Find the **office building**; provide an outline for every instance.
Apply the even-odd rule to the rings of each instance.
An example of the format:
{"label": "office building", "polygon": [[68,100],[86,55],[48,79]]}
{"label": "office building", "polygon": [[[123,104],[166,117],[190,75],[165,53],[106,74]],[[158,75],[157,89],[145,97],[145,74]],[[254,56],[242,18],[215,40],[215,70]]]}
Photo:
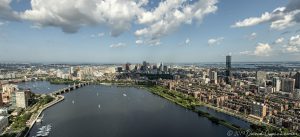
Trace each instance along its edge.
{"label": "office building", "polygon": [[226,57],[226,70],[225,79],[227,84],[230,84],[230,77],[232,76],[231,71],[231,57],[232,56],[228,55]]}
{"label": "office building", "polygon": [[282,84],[281,88],[282,86],[282,91],[285,92],[293,92],[294,91],[295,83],[295,79],[289,78],[285,78],[284,80],[283,78],[281,84],[282,82],[281,86]]}
{"label": "office building", "polygon": [[300,89],[300,72],[298,72],[294,75],[295,83],[295,88]]}
{"label": "office building", "polygon": [[9,103],[11,99],[13,93],[17,91],[18,90],[18,86],[13,84],[5,84],[7,85],[3,85],[2,88],[2,102],[5,103]]}
{"label": "office building", "polygon": [[251,106],[251,115],[255,115],[254,116],[262,118],[266,116],[266,114],[267,110],[266,105],[265,105],[262,103],[257,102],[253,102]]}
{"label": "office building", "polygon": [[217,72],[215,71],[210,71],[209,76],[210,79],[212,83],[217,84]]}
{"label": "office building", "polygon": [[266,72],[264,71],[256,71],[256,76],[257,84],[259,84],[259,85],[263,83],[265,83],[266,79],[267,80],[266,76]]}
{"label": "office building", "polygon": [[131,64],[130,63],[126,63],[125,65],[125,69],[127,72],[131,70]]}
{"label": "office building", "polygon": [[278,91],[276,92],[280,91],[281,87],[281,81],[279,77],[273,77],[272,80],[272,85],[275,89],[275,91]]}
{"label": "office building", "polygon": [[28,95],[27,97],[26,92],[22,91],[18,91],[20,92],[16,92],[15,96],[16,100],[16,107],[23,108],[27,108],[28,104]]}

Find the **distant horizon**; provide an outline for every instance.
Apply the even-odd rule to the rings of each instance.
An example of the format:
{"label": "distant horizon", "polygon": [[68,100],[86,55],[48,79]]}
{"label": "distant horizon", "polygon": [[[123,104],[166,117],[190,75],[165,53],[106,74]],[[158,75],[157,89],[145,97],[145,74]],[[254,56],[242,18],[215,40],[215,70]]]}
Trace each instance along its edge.
{"label": "distant horizon", "polygon": [[[142,64],[143,62],[144,61],[138,62],[129,62],[131,61],[123,62],[22,62],[12,61],[14,62],[6,61],[0,61],[0,64],[65,64],[70,65],[93,64],[101,64],[106,65],[111,64],[113,65],[130,63],[133,64]],[[300,61],[232,61],[231,63],[233,64],[244,63],[300,63]],[[201,62],[162,62],[165,64],[225,64],[225,61],[221,62],[217,61],[213,62],[203,62],[199,61]],[[152,62],[145,60],[148,63],[152,64],[157,63],[162,63],[160,62]]]}

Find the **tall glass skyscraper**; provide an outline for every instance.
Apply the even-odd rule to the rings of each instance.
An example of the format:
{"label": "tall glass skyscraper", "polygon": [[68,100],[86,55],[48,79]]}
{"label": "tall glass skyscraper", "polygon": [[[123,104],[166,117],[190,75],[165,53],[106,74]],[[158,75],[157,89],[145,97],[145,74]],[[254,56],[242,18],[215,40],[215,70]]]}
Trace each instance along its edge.
{"label": "tall glass skyscraper", "polygon": [[231,71],[231,57],[232,56],[228,55],[226,57],[226,83],[229,84],[230,83]]}

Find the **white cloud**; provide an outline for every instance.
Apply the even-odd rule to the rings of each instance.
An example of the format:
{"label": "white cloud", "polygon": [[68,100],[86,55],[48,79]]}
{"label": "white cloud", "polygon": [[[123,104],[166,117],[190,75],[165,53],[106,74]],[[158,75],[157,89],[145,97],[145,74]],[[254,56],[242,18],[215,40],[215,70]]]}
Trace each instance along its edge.
{"label": "white cloud", "polygon": [[20,13],[20,17],[24,20],[27,20],[31,21],[37,25],[43,27],[51,26],[58,27],[62,28],[63,31],[69,33],[73,33],[77,32],[79,28],[84,26],[91,25],[105,25],[111,27],[111,36],[117,36],[121,34],[121,33],[130,29],[132,21],[141,10],[135,1],[129,0],[124,1],[122,0],[66,0],[63,1],[59,0],[53,0],[49,1],[41,0],[31,0],[31,5],[32,9],[29,9],[24,12]]}
{"label": "white cloud", "polygon": [[139,45],[143,44],[143,40],[136,40],[136,44]]}
{"label": "white cloud", "polygon": [[251,51],[242,51],[238,53],[241,55],[253,55],[253,52]]}
{"label": "white cloud", "polygon": [[286,46],[285,44],[283,47],[284,48],[283,51],[284,52],[290,53],[299,52],[300,50],[299,51],[300,45],[300,35],[295,35],[297,36],[292,36],[289,40]]}
{"label": "white cloud", "polygon": [[188,37],[185,41],[185,44],[188,45],[190,44],[190,39]]}
{"label": "white cloud", "polygon": [[259,56],[269,56],[271,51],[272,51],[272,50],[271,46],[267,43],[258,43],[258,46],[257,44],[256,48],[254,52],[254,55]]}
{"label": "white cloud", "polygon": [[159,6],[154,9],[150,11],[145,11],[138,15],[137,19],[138,23],[147,26],[140,29],[135,32],[135,36],[148,40],[152,40],[159,39],[164,36],[165,36],[174,31],[182,24],[190,24],[194,21],[201,22],[204,17],[208,14],[213,13],[217,10],[217,5],[216,7],[217,0],[200,0],[192,4],[188,4],[186,1],[178,0],[167,0],[160,2]]}
{"label": "white cloud", "polygon": [[10,6],[12,0],[0,0],[0,19],[11,20],[19,20],[32,21],[34,28],[53,27],[61,28],[65,33],[76,33],[81,27],[88,26],[108,26],[112,32],[108,33],[112,36],[118,36],[124,32],[130,30],[132,24],[136,24],[141,25],[142,29],[135,30],[136,38],[144,41],[144,44],[156,45],[160,45],[160,38],[174,31],[183,24],[190,24],[194,22],[200,23],[206,15],[217,11],[217,0],[200,0],[192,3],[186,0],[168,0],[160,1],[157,7],[154,7],[150,9],[146,8],[150,0],[31,0],[31,8],[21,12],[14,11]]}
{"label": "white cloud", "polygon": [[300,35],[295,35],[297,36],[292,36],[289,41],[289,45],[292,46],[300,46]]}
{"label": "white cloud", "polygon": [[10,2],[11,4],[12,0],[0,0],[0,19],[8,20],[12,21],[16,21],[19,20],[19,16],[17,12],[12,10],[11,6],[10,8]]}
{"label": "white cloud", "polygon": [[220,37],[218,38],[212,38],[208,40],[208,45],[211,46],[220,45],[221,43],[224,39],[224,37]]}
{"label": "white cloud", "polygon": [[4,22],[0,22],[0,26],[4,25],[5,23]]}
{"label": "white cloud", "polygon": [[237,22],[233,25],[230,27],[245,27],[252,26],[268,21],[272,18],[270,13],[267,12],[263,14],[262,13],[261,17],[252,17],[242,20],[244,21],[239,21]]}
{"label": "white cloud", "polygon": [[117,48],[126,47],[126,44],[124,43],[119,43],[115,44],[111,44],[110,47],[113,48]]}
{"label": "white cloud", "polygon": [[294,46],[284,46],[283,52],[286,53],[290,53],[299,52],[299,51],[298,47]]}
{"label": "white cloud", "polygon": [[248,36],[247,36],[249,40],[253,40],[256,39],[257,35],[258,34],[254,32],[252,33]]}
{"label": "white cloud", "polygon": [[284,38],[283,37],[279,37],[281,38],[276,39],[274,43],[276,44],[280,44],[284,42]]}
{"label": "white cloud", "polygon": [[291,0],[286,7],[280,7],[275,9],[271,12],[267,12],[263,13],[260,17],[253,17],[247,18],[241,21],[236,22],[235,24],[230,27],[247,27],[256,25],[269,22],[270,24],[270,28],[279,30],[284,29],[288,27],[295,26],[295,25],[300,23],[300,1],[298,0]]}
{"label": "white cloud", "polygon": [[102,37],[106,34],[104,33],[100,33],[96,34],[92,34],[91,37],[94,38],[98,37]]}
{"label": "white cloud", "polygon": [[103,37],[105,34],[106,33],[98,33],[98,37]]}

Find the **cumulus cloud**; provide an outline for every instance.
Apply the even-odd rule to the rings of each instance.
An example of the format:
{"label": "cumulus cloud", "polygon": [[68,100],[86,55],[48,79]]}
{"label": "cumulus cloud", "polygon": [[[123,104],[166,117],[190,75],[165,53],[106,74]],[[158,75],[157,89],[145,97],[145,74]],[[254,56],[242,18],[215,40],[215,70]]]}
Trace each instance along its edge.
{"label": "cumulus cloud", "polygon": [[286,53],[290,53],[299,52],[299,51],[298,47],[294,46],[282,46],[284,47],[283,52]]}
{"label": "cumulus cloud", "polygon": [[295,35],[297,36],[292,36],[289,41],[289,45],[294,46],[300,46],[300,35]]}
{"label": "cumulus cloud", "polygon": [[295,35],[297,36],[292,36],[289,40],[286,46],[285,44],[283,47],[283,49],[284,47],[283,52],[293,53],[294,52],[299,52],[300,50],[299,51],[300,45],[300,35]]}
{"label": "cumulus cloud", "polygon": [[254,32],[252,33],[246,37],[250,40],[252,40],[256,39],[257,35],[258,34]]}
{"label": "cumulus cloud", "polygon": [[274,43],[276,44],[280,44],[284,42],[284,38],[283,37],[279,37],[281,38],[276,39]]}
{"label": "cumulus cloud", "polygon": [[143,40],[136,40],[136,44],[139,45],[143,44]]}
{"label": "cumulus cloud", "polygon": [[102,37],[106,34],[104,33],[100,33],[96,34],[92,34],[91,37],[94,38],[98,37]]}
{"label": "cumulus cloud", "polygon": [[267,43],[258,43],[258,44],[255,49],[254,54],[254,55],[259,56],[269,56],[271,51],[272,51],[272,50],[271,46]]}
{"label": "cumulus cloud", "polygon": [[244,55],[259,56],[269,56],[272,51],[272,50],[271,46],[267,43],[258,43],[254,51],[248,51],[250,50],[244,51],[239,52],[240,55]]}
{"label": "cumulus cloud", "polygon": [[103,37],[105,34],[106,33],[98,33],[98,37]]}
{"label": "cumulus cloud", "polygon": [[115,44],[111,44],[110,47],[111,48],[119,48],[126,47],[126,44],[124,43],[119,43]]}
{"label": "cumulus cloud", "polygon": [[192,24],[193,22],[200,23],[207,14],[214,13],[217,9],[217,5],[216,7],[217,0],[200,0],[193,2],[185,0],[166,0],[159,2],[158,6],[150,9],[146,8],[150,0],[31,0],[31,8],[20,12],[13,11],[10,6],[11,0],[0,0],[0,18],[8,20],[24,20],[33,22],[34,28],[53,27],[61,28],[65,33],[76,33],[81,27],[102,25],[110,27],[110,35],[115,37],[118,36],[124,32],[130,30],[132,24],[137,24],[142,27],[134,32],[138,39],[143,40],[143,44],[155,45],[159,45],[161,37],[165,36],[174,31],[183,24]]}
{"label": "cumulus cloud", "polygon": [[178,46],[189,46],[191,42],[190,38],[186,38],[184,41],[179,43]]}
{"label": "cumulus cloud", "polygon": [[217,5],[216,7],[217,0],[200,0],[192,4],[188,4],[187,1],[181,0],[166,0],[161,2],[156,8],[150,11],[145,11],[138,15],[137,20],[138,23],[147,26],[140,29],[135,32],[135,35],[140,38],[148,40],[156,40],[176,30],[180,25],[185,24],[191,24],[194,20],[199,23],[200,23],[207,14],[214,13],[217,9]]}
{"label": "cumulus cloud", "polygon": [[10,8],[10,2],[11,4],[12,0],[0,0],[0,19],[8,20],[11,21],[15,21],[19,20],[19,16],[17,12],[12,10],[11,6]]}
{"label": "cumulus cloud", "polygon": [[90,25],[105,25],[111,27],[111,36],[117,36],[121,34],[121,33],[130,29],[132,21],[140,9],[136,2],[127,0],[126,1],[120,0],[101,0],[103,1],[95,0],[63,0],[65,1],[57,0],[46,1],[44,0],[31,0],[31,5],[32,9],[29,9],[24,12],[20,13],[20,17],[25,20],[33,21],[37,26],[45,27],[49,26],[60,27],[64,32],[69,33],[74,33],[78,31],[80,27]]}
{"label": "cumulus cloud", "polygon": [[241,55],[253,55],[253,52],[251,51],[242,51],[238,53]]}
{"label": "cumulus cloud", "polygon": [[247,27],[256,25],[269,22],[270,24],[270,28],[279,30],[284,29],[288,27],[294,26],[300,22],[300,1],[298,0],[291,0],[287,6],[285,7],[280,7],[275,9],[271,12],[267,12],[263,13],[260,17],[253,17],[247,18],[241,21],[236,22],[235,24],[230,27]]}
{"label": "cumulus cloud", "polygon": [[190,44],[190,39],[188,37],[185,41],[185,44],[188,45]]}
{"label": "cumulus cloud", "polygon": [[208,45],[211,46],[220,45],[221,43],[224,39],[224,37],[220,37],[218,38],[212,38],[208,40]]}

